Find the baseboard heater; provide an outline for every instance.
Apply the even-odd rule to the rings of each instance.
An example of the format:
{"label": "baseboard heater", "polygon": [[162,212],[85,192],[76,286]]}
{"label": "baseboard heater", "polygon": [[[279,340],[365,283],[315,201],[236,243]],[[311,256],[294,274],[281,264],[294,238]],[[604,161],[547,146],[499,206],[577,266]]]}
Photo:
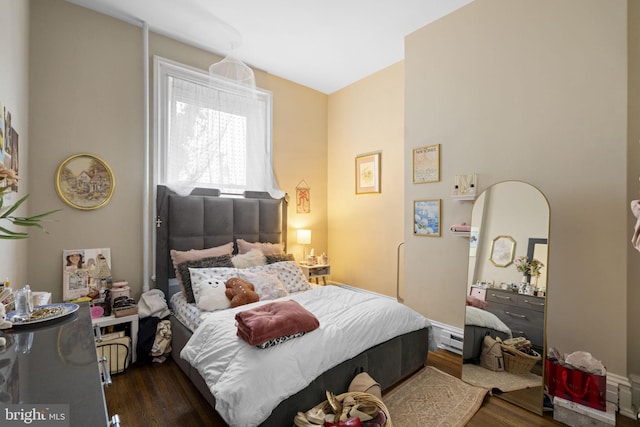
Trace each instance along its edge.
{"label": "baseboard heater", "polygon": [[445,324],[433,321],[431,321],[435,336],[438,342],[438,347],[462,355],[463,351],[463,341],[464,335],[462,331],[458,328]]}

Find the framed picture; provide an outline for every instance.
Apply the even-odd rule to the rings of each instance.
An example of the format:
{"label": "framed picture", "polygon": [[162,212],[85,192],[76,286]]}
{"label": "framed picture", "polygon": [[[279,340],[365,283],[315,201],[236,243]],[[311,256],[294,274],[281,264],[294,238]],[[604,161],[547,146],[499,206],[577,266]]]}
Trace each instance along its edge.
{"label": "framed picture", "polygon": [[296,213],[310,213],[310,188],[304,179],[300,181],[296,187]]}
{"label": "framed picture", "polygon": [[67,301],[91,295],[97,295],[101,289],[104,289],[111,285],[111,261],[110,248],[97,248],[93,249],[81,249],[63,250],[62,264],[63,268],[63,299]]}
{"label": "framed picture", "polygon": [[515,249],[515,240],[510,236],[504,235],[500,235],[493,239],[491,248],[490,261],[497,267],[505,267],[511,264],[513,261]]}
{"label": "framed picture", "polygon": [[90,154],[78,154],[69,157],[62,162],[57,170],[55,179],[56,190],[60,198],[69,205],[77,209],[86,210],[98,209],[108,203],[114,192],[115,182],[112,170],[102,159]]}
{"label": "framed picture", "polygon": [[413,149],[413,183],[423,183],[440,181],[440,144],[436,144]]}
{"label": "framed picture", "polygon": [[440,215],[441,199],[433,199],[431,200],[418,200],[414,201],[414,235],[421,236],[441,237],[441,222]]}
{"label": "framed picture", "polygon": [[356,194],[375,193],[381,193],[381,174],[380,170],[381,160],[381,153],[372,153],[374,154],[361,155],[356,157]]}

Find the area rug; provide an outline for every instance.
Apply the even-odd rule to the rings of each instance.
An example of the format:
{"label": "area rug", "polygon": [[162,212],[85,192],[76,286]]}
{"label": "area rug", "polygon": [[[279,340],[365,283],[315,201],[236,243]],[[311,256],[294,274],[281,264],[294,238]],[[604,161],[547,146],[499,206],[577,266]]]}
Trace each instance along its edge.
{"label": "area rug", "polygon": [[382,398],[387,407],[394,427],[446,427],[463,426],[470,420],[480,407],[488,390],[484,388],[469,385],[454,377],[431,366],[427,366]]}
{"label": "area rug", "polygon": [[542,378],[532,373],[520,374],[515,374],[505,371],[499,372],[495,372],[474,364],[463,364],[462,373],[462,377],[464,381],[474,385],[487,388],[491,390],[496,389],[506,392],[542,386]]}

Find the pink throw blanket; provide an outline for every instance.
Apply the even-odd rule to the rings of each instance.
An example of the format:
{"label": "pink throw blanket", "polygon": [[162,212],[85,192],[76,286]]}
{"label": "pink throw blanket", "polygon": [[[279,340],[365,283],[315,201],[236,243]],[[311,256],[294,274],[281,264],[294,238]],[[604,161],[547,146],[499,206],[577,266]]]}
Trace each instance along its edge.
{"label": "pink throw blanket", "polygon": [[238,312],[235,317],[238,325],[237,336],[254,346],[262,344],[273,339],[290,336],[296,334],[309,332],[319,327],[319,322],[317,318],[296,301],[292,300],[274,302],[245,311]]}

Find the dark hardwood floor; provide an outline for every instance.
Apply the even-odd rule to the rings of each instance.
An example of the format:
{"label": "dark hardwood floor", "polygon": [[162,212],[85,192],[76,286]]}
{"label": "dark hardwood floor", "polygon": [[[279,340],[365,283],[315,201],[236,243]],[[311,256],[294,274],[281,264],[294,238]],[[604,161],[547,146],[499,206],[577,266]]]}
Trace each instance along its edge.
{"label": "dark hardwood floor", "polygon": [[[200,426],[217,427],[225,427],[226,425],[188,380],[172,359],[168,359],[164,364],[134,364],[124,374],[113,375],[113,384],[105,391],[108,410],[109,414],[118,414],[123,427],[170,427],[183,426],[196,427]],[[551,413],[539,416],[495,397],[488,396],[480,409],[467,425],[473,427],[499,426],[503,427],[514,426],[541,427],[563,425],[553,420]],[[441,350],[429,353],[428,364],[459,378],[461,370],[460,356]],[[617,416],[617,427],[640,427],[640,423],[623,416]]]}

